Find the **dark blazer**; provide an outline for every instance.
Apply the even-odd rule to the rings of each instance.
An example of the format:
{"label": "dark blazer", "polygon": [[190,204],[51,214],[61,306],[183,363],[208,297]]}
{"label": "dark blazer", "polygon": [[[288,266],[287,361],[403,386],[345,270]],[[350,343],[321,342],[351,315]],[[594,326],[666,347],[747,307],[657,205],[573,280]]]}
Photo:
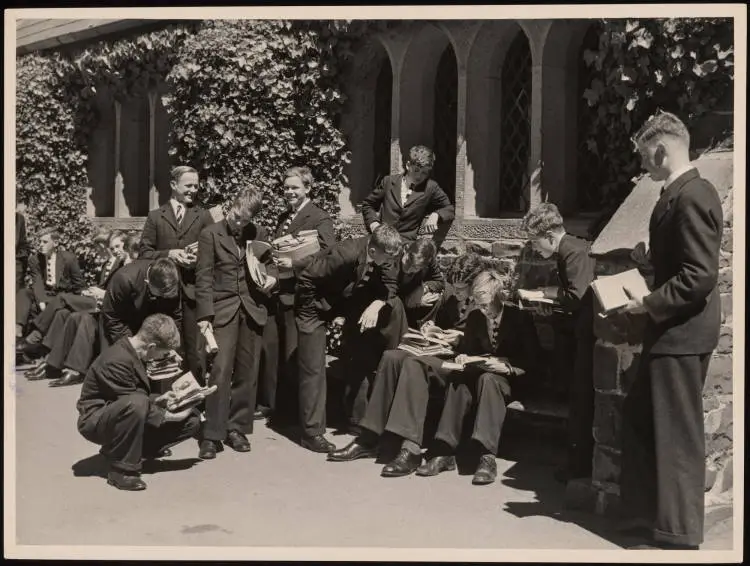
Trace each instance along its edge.
{"label": "dark blazer", "polygon": [[397,261],[381,266],[375,265],[369,281],[364,285],[360,285],[367,263],[367,252],[370,236],[364,236],[359,238],[345,240],[336,244],[326,253],[315,257],[307,267],[299,274],[297,288],[299,304],[306,300],[323,300],[329,307],[356,295],[374,300],[380,299],[386,302],[396,296],[398,288],[398,275],[399,269]]}
{"label": "dark blazer", "polygon": [[[97,312],[98,308],[98,301],[92,297],[68,293],[58,295],[62,303],[66,305],[68,309],[77,312]],[[114,274],[123,264],[123,258],[117,258],[108,270],[106,264],[103,265],[99,276],[98,287],[106,289],[110,280]]]}
{"label": "dark blazer", "polygon": [[591,297],[590,285],[595,275],[595,259],[589,255],[590,244],[586,241],[566,233],[562,239],[556,255],[558,277],[560,284],[557,299],[565,311],[574,313],[582,306],[583,297]]}
{"label": "dark blazer", "polygon": [[[286,230],[281,230],[292,211],[287,211],[281,215],[273,238],[278,238],[288,234],[296,234],[301,231],[314,229],[318,231],[318,240],[321,249],[320,253],[325,253],[336,243],[333,222],[328,214],[310,201],[302,208]],[[279,300],[283,305],[290,306],[294,304],[296,282],[294,278],[286,278],[279,281]],[[293,263],[294,271],[298,273],[313,260],[311,256]]]}
{"label": "dark blazer", "polygon": [[15,230],[16,242],[16,290],[23,288],[29,252],[28,242],[27,237],[25,217],[17,211],[15,216],[16,222]]}
{"label": "dark blazer", "polygon": [[[211,320],[214,326],[225,326],[242,307],[258,325],[265,325],[268,318],[268,310],[269,296],[258,289],[250,277],[246,261],[244,245],[238,250],[234,237],[230,232],[226,221],[223,220],[204,229],[200,234],[195,292],[198,320]],[[266,229],[251,223],[245,227],[242,236],[242,241],[250,240],[269,241]],[[270,251],[260,258],[268,273],[278,279],[278,271],[274,266]]]}
{"label": "dark blazer", "polygon": [[[127,338],[121,338],[114,344],[103,350],[90,367],[85,376],[77,406],[79,417],[77,425],[80,433],[87,438],[92,435],[96,428],[100,410],[121,397],[136,394],[151,398],[152,392],[146,368]],[[152,426],[158,427],[164,422],[165,410],[151,403],[146,422]]]}
{"label": "dark blazer", "polygon": [[[182,224],[178,226],[171,203],[167,203],[158,208],[149,212],[142,233],[140,246],[139,259],[155,259],[168,256],[168,251],[172,249],[181,249],[198,241],[199,235],[204,228],[214,223],[209,211],[199,206],[186,207]],[[184,296],[190,299],[194,299],[195,269],[179,266]]]}
{"label": "dark blazer", "polygon": [[174,319],[178,328],[182,328],[182,319],[181,298],[179,293],[174,299],[155,298],[151,296],[145,281],[148,269],[153,261],[139,259],[118,269],[111,278],[102,303],[100,318],[100,330],[107,344],[112,344],[121,338],[135,335],[144,321],[149,315],[159,313],[166,314]]}
{"label": "dark blazer", "polygon": [[403,267],[399,270],[398,287],[398,296],[402,299],[404,306],[408,309],[420,307],[425,285],[431,292],[442,292],[445,287],[445,281],[442,273],[439,268],[436,257],[430,263],[419,271],[412,273],[404,272]]}
{"label": "dark blazer", "polygon": [[32,254],[29,260],[29,271],[31,276],[33,293],[37,302],[47,302],[49,298],[61,293],[79,293],[86,285],[76,256],[71,252],[58,248],[56,254],[56,266],[55,270],[56,280],[55,284],[50,287],[46,285],[47,271],[47,257],[41,253]]}
{"label": "dark blazer", "polygon": [[428,179],[415,187],[404,206],[401,203],[401,189],[402,175],[385,176],[372,192],[363,200],[361,209],[365,224],[368,231],[371,223],[376,221],[393,226],[406,240],[413,240],[417,238],[419,228],[424,218],[433,212],[437,212],[442,222],[447,222],[453,220],[455,216],[455,210],[449,198],[434,180]]}
{"label": "dark blazer", "polygon": [[711,352],[718,344],[721,319],[721,304],[717,286],[719,265],[719,255],[723,225],[723,214],[718,193],[711,183],[700,177],[696,169],[692,169],[682,175],[664,190],[652,213],[649,229],[651,262],[654,270],[654,291],[644,298],[644,305],[649,314],[644,345],[653,354],[702,354]]}

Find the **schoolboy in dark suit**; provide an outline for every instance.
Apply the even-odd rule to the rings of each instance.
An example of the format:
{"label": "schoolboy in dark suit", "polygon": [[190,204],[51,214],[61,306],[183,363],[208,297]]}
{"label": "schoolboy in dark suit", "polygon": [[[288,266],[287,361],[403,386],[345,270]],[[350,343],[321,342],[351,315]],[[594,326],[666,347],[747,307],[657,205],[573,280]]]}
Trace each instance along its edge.
{"label": "schoolboy in dark suit", "polygon": [[195,295],[194,291],[196,258],[195,253],[184,250],[188,246],[197,247],[198,237],[202,230],[213,223],[213,219],[209,211],[195,203],[199,186],[199,176],[194,168],[187,166],[177,166],[171,172],[171,197],[169,201],[157,209],[149,212],[141,237],[141,248],[139,257],[143,259],[154,259],[167,257],[173,260],[179,267],[182,286],[182,301],[184,348],[188,367],[200,384],[204,381],[205,363],[205,355],[203,345],[197,327]]}
{"label": "schoolboy in dark suit", "polygon": [[[294,299],[296,284],[294,273],[299,272],[313,258],[307,258],[294,262],[287,258],[275,258],[275,262],[280,269],[279,287],[271,306],[272,312],[264,329],[258,409],[255,415],[255,419],[269,417],[276,409],[278,399],[285,414],[281,420],[296,414],[296,390],[292,389],[294,374],[294,364],[297,347],[297,330],[294,315]],[[314,180],[309,167],[292,167],[285,172],[284,193],[288,208],[280,217],[273,238],[279,238],[290,234],[294,235],[304,230],[317,230],[321,253],[329,249],[336,243],[332,218],[309,199]]]}
{"label": "schoolboy in dark suit", "polygon": [[170,447],[196,435],[201,424],[197,411],[189,409],[173,413],[169,411],[153,392],[145,365],[146,361],[159,358],[178,347],[180,342],[179,332],[174,320],[164,314],[155,314],[147,317],[134,335],[120,338],[115,344],[105,349],[92,365],[86,375],[77,405],[79,416],[77,426],[79,433],[89,441],[102,446],[100,453],[107,458],[110,467],[107,478],[109,484],[121,490],[139,491],[147,488],[140,476],[143,460],[158,458]]}
{"label": "schoolboy in dark suit", "polygon": [[416,240],[422,221],[427,217],[425,228],[428,234],[437,231],[439,222],[445,223],[455,219],[455,209],[449,198],[436,182],[428,177],[434,165],[434,153],[424,146],[415,146],[410,149],[405,175],[385,176],[372,193],[363,200],[361,208],[365,225],[371,233],[380,223],[392,225],[406,241]]}
{"label": "schoolboy in dark suit", "polygon": [[431,319],[445,287],[445,281],[438,265],[436,247],[432,241],[422,238],[411,243],[406,246],[402,255],[398,286],[398,296],[404,305],[408,324],[412,327],[419,328],[424,321]]}
{"label": "schoolboy in dark suit", "polygon": [[649,530],[649,545],[661,548],[697,549],[703,540],[705,467],[704,417],[702,395],[711,353],[718,344],[721,320],[721,306],[717,285],[723,224],[722,206],[717,191],[691,164],[689,155],[690,135],[684,124],[671,113],[661,112],[648,120],[634,137],[644,168],[654,181],[664,181],[664,188],[651,216],[649,228],[650,257],[642,253],[638,259],[649,264],[654,278],[652,293],[640,297],[629,291],[632,298],[624,312],[647,314],[647,323],[638,374],[624,402],[621,498],[625,516]]}
{"label": "schoolboy in dark suit", "polygon": [[[524,219],[523,226],[531,241],[533,249],[543,257],[556,257],[559,286],[542,289],[545,297],[555,299],[567,315],[572,315],[575,339],[575,356],[572,379],[569,392],[568,443],[567,464],[556,471],[557,480],[565,482],[574,478],[590,477],[592,469],[594,443],[593,434],[594,400],[593,371],[593,352],[595,341],[593,329],[594,303],[593,291],[590,286],[595,276],[595,260],[589,255],[590,243],[566,233],[563,220],[555,204],[544,202],[529,212]],[[526,291],[522,290],[518,293],[523,297]]]}
{"label": "schoolboy in dark suit", "polygon": [[376,228],[371,236],[342,241],[314,259],[299,275],[296,302],[296,317],[298,329],[299,401],[303,446],[317,452],[329,452],[336,447],[324,438],[326,422],[326,334],[325,321],[343,315],[345,319],[341,340],[346,342],[348,353],[359,367],[348,364],[345,404],[350,422],[361,417],[367,397],[367,372],[373,358],[376,362],[384,350],[395,347],[406,329],[405,317],[399,301],[393,307],[389,302],[397,293],[399,255],[401,250],[401,238],[394,228],[386,224]]}
{"label": "schoolboy in dark suit", "polygon": [[205,406],[206,421],[199,447],[199,458],[212,460],[222,448],[222,441],[238,452],[249,452],[252,446],[246,436],[253,432],[253,414],[255,407],[263,328],[268,320],[269,293],[277,283],[278,275],[269,250],[259,257],[246,251],[246,241],[269,241],[265,229],[251,222],[259,211],[262,201],[261,192],[253,187],[241,191],[235,199],[225,219],[204,229],[199,238],[196,290],[197,312],[200,332],[214,334],[218,349],[211,368],[208,385],[217,385],[217,392],[206,399]]}

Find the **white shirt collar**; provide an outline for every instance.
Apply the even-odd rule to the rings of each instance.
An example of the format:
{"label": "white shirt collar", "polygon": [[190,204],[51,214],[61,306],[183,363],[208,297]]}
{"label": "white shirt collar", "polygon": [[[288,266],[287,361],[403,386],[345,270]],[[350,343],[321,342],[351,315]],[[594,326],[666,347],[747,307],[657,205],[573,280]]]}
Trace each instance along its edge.
{"label": "white shirt collar", "polygon": [[184,204],[179,202],[175,199],[174,198],[170,198],[170,202],[174,214],[177,215],[178,206],[180,206],[184,208],[182,209],[186,208]]}
{"label": "white shirt collar", "polygon": [[672,183],[682,175],[687,172],[693,169],[694,167],[691,163],[673,172],[667,179],[664,184],[665,189],[669,187]]}
{"label": "white shirt collar", "polygon": [[292,213],[292,218],[296,217],[299,213],[307,204],[311,202],[310,198],[305,198],[298,208],[296,208]]}

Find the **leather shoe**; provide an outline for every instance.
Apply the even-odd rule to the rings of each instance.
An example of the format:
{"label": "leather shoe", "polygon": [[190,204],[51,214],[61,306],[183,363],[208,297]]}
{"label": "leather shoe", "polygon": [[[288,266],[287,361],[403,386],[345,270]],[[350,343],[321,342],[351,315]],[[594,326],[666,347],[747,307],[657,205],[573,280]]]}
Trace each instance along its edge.
{"label": "leather shoe", "polygon": [[60,378],[53,381],[49,383],[49,387],[60,387],[73,385],[80,384],[84,381],[84,376],[81,374],[72,370],[65,370],[63,374]]}
{"label": "leather shoe", "polygon": [[221,443],[217,441],[203,439],[199,444],[199,458],[204,460],[211,459],[215,459],[217,452],[223,451],[223,447]]}
{"label": "leather shoe", "polygon": [[25,371],[24,376],[27,379],[32,381],[44,379],[47,374],[47,367],[46,362],[42,361],[42,362],[36,364],[29,369]]}
{"label": "leather shoe", "polygon": [[490,454],[483,454],[481,457],[476,471],[472,480],[472,484],[477,485],[486,485],[492,483],[496,480],[497,472],[497,467],[494,455]]}
{"label": "leather shoe", "polygon": [[227,445],[233,449],[238,452],[247,452],[251,451],[251,445],[248,439],[244,435],[237,431],[234,430],[229,432],[227,437],[224,442]]}
{"label": "leather shoe", "polygon": [[345,447],[341,449],[335,450],[329,453],[327,459],[328,461],[339,462],[350,461],[362,458],[376,458],[378,453],[377,447],[370,447],[359,443],[355,440],[350,443]]}
{"label": "leather shoe", "polygon": [[385,465],[381,472],[381,476],[386,477],[400,477],[409,475],[417,469],[421,463],[422,459],[421,453],[416,454],[412,453],[405,449],[401,449],[397,457],[389,463]]}
{"label": "leather shoe", "polygon": [[107,483],[121,490],[134,491],[138,491],[145,490],[147,486],[145,482],[140,477],[140,475],[134,474],[126,474],[115,471],[108,471]]}
{"label": "leather shoe", "polygon": [[336,450],[336,446],[328,441],[321,433],[320,435],[308,436],[303,436],[300,441],[301,446],[314,452],[321,453],[329,453]]}
{"label": "leather shoe", "polygon": [[435,476],[444,471],[452,471],[456,469],[456,462],[454,456],[435,456],[419,467],[416,471],[416,475],[426,477]]}

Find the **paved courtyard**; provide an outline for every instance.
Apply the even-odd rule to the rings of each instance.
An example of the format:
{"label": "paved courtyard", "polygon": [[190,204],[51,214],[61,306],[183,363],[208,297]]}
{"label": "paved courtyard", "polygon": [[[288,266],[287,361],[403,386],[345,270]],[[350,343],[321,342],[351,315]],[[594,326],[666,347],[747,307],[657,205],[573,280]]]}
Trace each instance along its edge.
{"label": "paved courtyard", "polygon": [[[154,463],[143,472],[148,490],[135,493],[118,491],[106,484],[106,469],[96,447],[77,435],[75,405],[81,386],[53,390],[44,382],[29,382],[19,375],[10,382],[16,397],[16,461],[17,545],[66,545],[274,547],[358,547],[490,549],[551,549],[604,550],[621,548],[602,531],[606,523],[600,518],[563,511],[564,489],[550,478],[560,455],[560,436],[515,420],[506,425],[497,483],[486,487],[471,486],[471,472],[443,474],[435,478],[411,477],[388,479],[379,477],[380,466],[369,460],[329,464],[323,456],[306,451],[280,433],[260,424],[252,438],[253,452],[241,455],[226,448],[215,461],[203,462],[197,458],[197,445],[193,440],[173,448],[173,457]],[[706,549],[731,549],[731,521],[722,523],[708,533]],[[328,434],[339,447],[349,442],[350,436]]]}

